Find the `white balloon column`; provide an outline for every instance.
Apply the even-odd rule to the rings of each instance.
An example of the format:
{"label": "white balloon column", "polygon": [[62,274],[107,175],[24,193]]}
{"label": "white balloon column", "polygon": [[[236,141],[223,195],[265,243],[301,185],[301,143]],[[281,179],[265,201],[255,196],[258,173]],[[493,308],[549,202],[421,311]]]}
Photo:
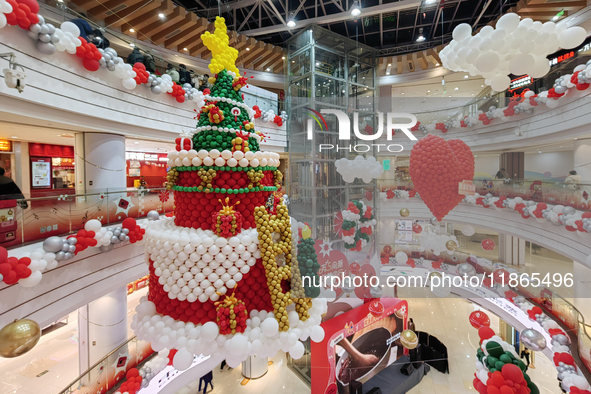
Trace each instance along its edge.
{"label": "white balloon column", "polygon": [[518,75],[527,74],[534,78],[540,78],[547,74],[550,68],[549,63],[546,57],[560,48],[570,49],[579,45],[585,40],[587,33],[583,27],[573,27],[567,28],[566,24],[544,23],[527,18],[520,20],[519,14],[509,13],[502,16],[498,21],[495,29],[491,26],[484,26],[476,35],[472,36],[472,29],[470,25],[464,23],[457,26],[452,33],[453,41],[441,51],[440,56],[444,67],[453,71],[464,71],[473,76],[479,75],[485,78],[485,83],[496,91],[504,91],[509,87],[510,81],[509,74]]}

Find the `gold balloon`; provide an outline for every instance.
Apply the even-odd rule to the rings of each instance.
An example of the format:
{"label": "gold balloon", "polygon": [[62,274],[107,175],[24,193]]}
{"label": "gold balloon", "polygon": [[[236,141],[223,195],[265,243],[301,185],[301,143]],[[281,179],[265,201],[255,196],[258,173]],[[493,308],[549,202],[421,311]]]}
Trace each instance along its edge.
{"label": "gold balloon", "polygon": [[400,336],[401,344],[406,348],[410,350],[415,349],[418,345],[418,338],[415,332],[411,330],[403,330]]}
{"label": "gold balloon", "polygon": [[458,247],[458,245],[455,241],[451,240],[450,240],[446,242],[446,248],[451,251],[455,251]]}
{"label": "gold balloon", "polygon": [[402,208],[400,211],[400,215],[403,217],[408,217],[409,215],[410,214],[408,209],[406,208]]}
{"label": "gold balloon", "polygon": [[0,330],[0,356],[7,358],[11,358],[20,356],[31,350],[38,342],[41,336],[41,329],[37,323],[28,319],[22,319],[9,324]]}
{"label": "gold balloon", "polygon": [[430,282],[434,277],[437,277],[441,279],[442,277],[441,273],[437,272],[430,272],[428,278]]}

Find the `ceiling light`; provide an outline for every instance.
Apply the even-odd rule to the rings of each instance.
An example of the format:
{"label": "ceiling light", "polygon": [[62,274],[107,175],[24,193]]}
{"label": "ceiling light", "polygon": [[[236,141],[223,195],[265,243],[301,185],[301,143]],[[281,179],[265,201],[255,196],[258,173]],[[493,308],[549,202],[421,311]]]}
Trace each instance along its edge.
{"label": "ceiling light", "polygon": [[20,137],[14,136],[13,136],[10,138],[17,139]]}
{"label": "ceiling light", "polygon": [[357,16],[361,14],[361,6],[359,2],[359,0],[355,0],[350,10],[352,16]]}
{"label": "ceiling light", "polygon": [[573,140],[578,140],[578,138],[573,138]]}
{"label": "ceiling light", "polygon": [[469,77],[469,75],[464,75],[464,79],[468,79]]}
{"label": "ceiling light", "polygon": [[417,42],[421,42],[426,40],[424,36],[422,35],[420,35],[416,40]]}
{"label": "ceiling light", "polygon": [[403,92],[400,94],[404,95],[406,93]]}
{"label": "ceiling light", "polygon": [[135,47],[135,44],[134,43],[130,43],[128,44],[132,47]]}
{"label": "ceiling light", "polygon": [[392,64],[388,63],[388,67],[392,67]]}
{"label": "ceiling light", "polygon": [[438,63],[436,63],[435,66],[440,66],[440,64]]}
{"label": "ceiling light", "polygon": [[250,48],[246,48],[247,51],[250,51]]}
{"label": "ceiling light", "polygon": [[320,63],[318,62],[316,62],[316,66],[320,66]]}
{"label": "ceiling light", "polygon": [[282,59],[283,61],[285,58],[285,56],[283,56]]}
{"label": "ceiling light", "polygon": [[543,152],[541,150],[537,152],[541,154]]}
{"label": "ceiling light", "polygon": [[292,59],[292,63],[295,63],[294,59],[293,61]]}
{"label": "ceiling light", "polygon": [[390,75],[390,74],[389,70],[387,73],[386,71],[386,75]]}
{"label": "ceiling light", "polygon": [[266,69],[267,73],[268,72],[272,70],[269,68]]}
{"label": "ceiling light", "polygon": [[427,89],[427,93],[430,93],[432,91],[428,90]]}
{"label": "ceiling light", "polygon": [[455,87],[454,90],[457,90],[455,91],[459,90],[459,87]]}
{"label": "ceiling light", "polygon": [[134,144],[139,144],[139,141],[134,141]]}
{"label": "ceiling light", "polygon": [[425,4],[432,4],[436,2],[438,0],[425,0]]}
{"label": "ceiling light", "polygon": [[189,50],[185,47],[185,48],[182,49],[185,51]]}
{"label": "ceiling light", "polygon": [[166,17],[165,16],[163,13],[159,13],[158,16],[158,17],[162,19]]}
{"label": "ceiling light", "polygon": [[290,14],[290,15],[287,22],[287,26],[288,28],[292,28],[296,27],[296,23],[293,14]]}
{"label": "ceiling light", "polygon": [[129,32],[134,33],[135,31],[132,27],[131,29],[130,27]]}
{"label": "ceiling light", "polygon": [[482,88],[486,85],[481,85],[481,89]]}

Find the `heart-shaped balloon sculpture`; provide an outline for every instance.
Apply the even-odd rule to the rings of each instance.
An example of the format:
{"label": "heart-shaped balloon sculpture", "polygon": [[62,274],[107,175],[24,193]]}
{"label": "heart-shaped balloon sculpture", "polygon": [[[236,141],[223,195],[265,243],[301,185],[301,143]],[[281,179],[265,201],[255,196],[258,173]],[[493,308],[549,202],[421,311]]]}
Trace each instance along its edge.
{"label": "heart-shaped balloon sculpture", "polygon": [[429,135],[417,141],[412,150],[410,157],[410,175],[413,183],[420,196],[437,220],[441,220],[455,207],[461,202],[464,196],[458,193],[459,183],[465,180],[472,181],[474,174],[474,157],[469,147],[463,142],[459,140],[451,140],[447,141],[440,137]]}

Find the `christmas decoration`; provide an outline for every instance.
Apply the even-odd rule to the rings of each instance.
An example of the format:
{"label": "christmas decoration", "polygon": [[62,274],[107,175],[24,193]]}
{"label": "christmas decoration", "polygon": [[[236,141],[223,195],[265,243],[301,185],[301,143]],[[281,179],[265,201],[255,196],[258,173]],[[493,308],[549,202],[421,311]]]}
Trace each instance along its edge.
{"label": "christmas decoration", "polygon": [[337,233],[341,235],[347,249],[359,251],[368,244],[374,228],[377,222],[374,217],[371,207],[366,206],[364,202],[360,200],[354,200],[348,203],[347,209],[340,212],[335,220],[335,229]]}
{"label": "christmas decoration", "polygon": [[0,357],[11,358],[20,356],[31,350],[37,343],[41,336],[41,329],[37,323],[29,319],[21,319],[8,324],[0,330]]}

